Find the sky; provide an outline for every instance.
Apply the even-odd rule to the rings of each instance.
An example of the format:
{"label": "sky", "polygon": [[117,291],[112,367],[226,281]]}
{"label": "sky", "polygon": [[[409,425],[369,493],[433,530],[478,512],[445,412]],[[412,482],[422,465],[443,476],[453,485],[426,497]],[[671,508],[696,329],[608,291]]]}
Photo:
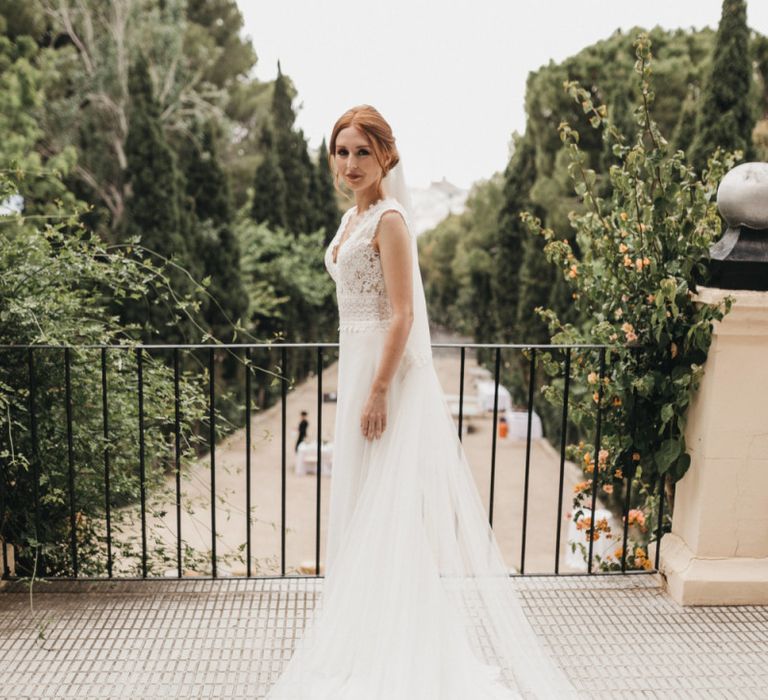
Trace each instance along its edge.
{"label": "sky", "polygon": [[[513,0],[357,0],[281,0],[277,2],[237,0],[245,19],[244,34],[251,38],[259,60],[253,74],[263,81],[275,79],[278,59],[283,72],[291,77],[298,89],[296,126],[302,128],[312,149],[329,140],[332,125],[347,108],[365,103],[377,108],[393,128],[408,185],[421,188],[443,178],[464,189],[506,167],[512,133],[525,130],[524,96],[527,75],[552,60],[560,61],[619,29],[716,27],[720,17],[722,0],[544,0],[520,2]],[[755,30],[768,35],[768,0],[748,0],[748,24]]]}

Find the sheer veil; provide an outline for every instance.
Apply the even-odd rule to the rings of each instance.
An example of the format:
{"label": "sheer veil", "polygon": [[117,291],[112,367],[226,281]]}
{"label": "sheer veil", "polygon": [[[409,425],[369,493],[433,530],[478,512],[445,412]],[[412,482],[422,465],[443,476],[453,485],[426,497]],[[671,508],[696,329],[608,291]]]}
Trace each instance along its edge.
{"label": "sheer veil", "polygon": [[[450,487],[440,483],[426,484],[423,513],[432,513],[430,525],[442,531],[432,533],[434,547],[440,561],[441,577],[456,610],[460,610],[466,623],[484,628],[492,649],[491,656],[513,673],[518,691],[525,698],[568,698],[576,696],[576,691],[535,633],[523,610],[520,596],[515,589],[480,501],[471,471],[458,439],[446,434],[440,449],[434,446],[441,432],[438,426],[450,424],[446,431],[452,429],[454,424],[447,404],[443,401],[445,418],[433,414],[422,426],[422,441],[433,446],[426,452],[416,450],[426,458],[421,468],[429,470],[428,463],[434,460],[443,464],[432,470],[433,478],[450,482]],[[426,303],[413,224],[414,212],[401,161],[383,179],[384,195],[395,198],[406,211],[409,228],[412,232],[414,319],[404,358],[420,366],[431,362],[431,342]],[[475,650],[482,645],[475,641]]]}
{"label": "sheer veil", "polygon": [[431,357],[431,341],[423,282],[418,261],[418,250],[414,226],[415,220],[415,215],[413,206],[406,182],[401,160],[383,179],[382,184],[385,196],[395,198],[406,212],[407,223],[412,235],[412,263],[414,320],[406,347],[406,358],[418,365],[424,365]]}

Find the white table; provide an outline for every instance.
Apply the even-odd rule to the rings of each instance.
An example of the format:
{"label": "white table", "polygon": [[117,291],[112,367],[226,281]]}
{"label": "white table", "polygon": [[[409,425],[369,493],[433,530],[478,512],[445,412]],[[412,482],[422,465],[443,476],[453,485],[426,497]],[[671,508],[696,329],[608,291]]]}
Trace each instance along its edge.
{"label": "white table", "polygon": [[[301,442],[296,452],[295,469],[296,474],[300,475],[317,473],[317,442]],[[330,475],[332,467],[333,447],[333,443],[324,443],[321,448],[322,470],[322,475]]]}
{"label": "white table", "polygon": [[[494,405],[495,383],[494,381],[481,380],[477,382],[477,401],[481,409],[487,411],[492,411]],[[498,410],[502,412],[512,409],[511,396],[507,388],[499,383],[498,392]]]}
{"label": "white table", "polygon": [[[513,440],[527,440],[528,416],[527,411],[519,411],[507,410],[502,414],[506,419],[509,429],[507,437]],[[540,416],[533,410],[531,418],[531,440],[542,439],[543,433],[542,422]]]}

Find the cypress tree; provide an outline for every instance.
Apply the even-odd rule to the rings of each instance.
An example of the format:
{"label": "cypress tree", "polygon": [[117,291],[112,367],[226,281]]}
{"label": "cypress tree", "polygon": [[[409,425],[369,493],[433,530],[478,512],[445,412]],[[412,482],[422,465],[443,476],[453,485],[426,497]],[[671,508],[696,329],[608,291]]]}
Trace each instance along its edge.
{"label": "cypress tree", "polygon": [[312,177],[312,172],[307,170],[306,163],[306,152],[307,146],[302,135],[294,132],[284,132],[278,131],[276,138],[278,164],[282,172],[286,188],[286,228],[295,235],[310,231],[311,209],[309,188]]}
{"label": "cypress tree", "polygon": [[186,189],[197,220],[210,220],[217,225],[230,223],[232,219],[231,197],[227,178],[219,162],[216,150],[215,134],[212,123],[208,122],[202,128],[196,127],[195,131],[201,145],[191,143],[185,151],[186,159]]}
{"label": "cypress tree", "polygon": [[[168,259],[174,258],[183,266],[189,259],[187,242],[182,233],[182,218],[179,206],[180,193],[179,188],[180,179],[174,153],[165,139],[160,120],[160,108],[154,96],[147,61],[140,53],[129,69],[128,89],[130,101],[130,122],[125,144],[126,176],[130,193],[126,203],[123,231],[126,236],[140,235],[140,245]],[[137,322],[145,326],[144,338],[147,339],[158,333],[165,340],[182,340],[184,329],[175,324],[166,311],[158,306],[156,297],[138,301],[126,301],[120,312],[125,322]],[[183,293],[188,288],[184,274],[169,268],[170,282],[178,292]],[[160,264],[159,260],[153,257],[153,262]],[[165,327],[170,323],[173,329]]]}
{"label": "cypress tree", "polygon": [[287,224],[286,207],[286,185],[274,146],[274,141],[271,128],[266,124],[262,130],[260,142],[263,158],[256,170],[254,178],[254,195],[251,211],[251,216],[257,223],[266,222],[272,230],[279,227],[285,228]]}
{"label": "cypress tree", "polygon": [[751,106],[752,67],[749,52],[750,33],[746,21],[746,0],[724,0],[721,19],[717,31],[711,70],[703,90],[696,122],[696,133],[689,156],[692,163],[699,171],[705,168],[707,159],[718,146],[728,150],[742,149],[747,159],[752,158],[752,141],[751,136],[754,125],[754,117]]}
{"label": "cypress tree", "polygon": [[179,236],[178,180],[174,154],[164,136],[160,121],[160,109],[154,97],[146,59],[140,54],[129,71],[130,121],[125,147],[127,165],[126,174],[130,186],[131,194],[126,207],[126,231],[140,234],[142,245],[169,257],[173,254],[182,255],[186,252],[185,241]]}
{"label": "cypress tree", "polygon": [[214,299],[207,299],[202,309],[204,319],[208,327],[217,338],[227,341],[232,339],[232,322],[243,316],[247,308],[247,298],[240,272],[240,247],[232,227],[231,197],[227,179],[217,157],[213,127],[209,122],[203,128],[200,148],[193,143],[186,153],[186,184],[188,201],[193,212],[196,244],[195,257],[202,269],[202,276],[210,278],[209,292]]}
{"label": "cypress tree", "polygon": [[323,227],[325,231],[324,240],[326,247],[335,234],[340,222],[340,213],[336,201],[336,197],[332,174],[328,165],[328,150],[324,137],[318,151],[318,161],[315,173],[315,197],[314,207],[317,214],[317,227]]}
{"label": "cypress tree", "polygon": [[278,60],[277,71],[277,75],[274,85],[271,109],[276,128],[281,131],[289,131],[293,129],[295,118],[295,114],[292,106],[293,96],[287,79],[281,70],[280,62]]}
{"label": "cypress tree", "polygon": [[314,174],[307,166],[308,159],[306,155],[307,145],[302,133],[294,131],[295,115],[292,105],[292,93],[289,84],[278,63],[278,74],[275,82],[272,105],[272,119],[275,131],[275,148],[278,166],[282,172],[286,190],[286,228],[295,235],[308,232],[313,218],[310,197],[310,183]]}
{"label": "cypress tree", "polygon": [[521,279],[523,242],[531,236],[520,218],[520,212],[533,209],[529,193],[536,179],[535,150],[530,134],[515,137],[515,147],[504,174],[503,204],[499,214],[499,222],[495,248],[496,252],[494,265],[492,285],[493,290],[495,319],[499,339],[504,342],[523,340],[518,325],[518,307],[522,296],[529,296],[531,289],[521,288]]}
{"label": "cypress tree", "polygon": [[693,85],[689,90],[681,108],[679,117],[672,136],[672,145],[675,150],[681,150],[687,153],[691,147],[696,134],[695,130],[697,113],[697,105]]}

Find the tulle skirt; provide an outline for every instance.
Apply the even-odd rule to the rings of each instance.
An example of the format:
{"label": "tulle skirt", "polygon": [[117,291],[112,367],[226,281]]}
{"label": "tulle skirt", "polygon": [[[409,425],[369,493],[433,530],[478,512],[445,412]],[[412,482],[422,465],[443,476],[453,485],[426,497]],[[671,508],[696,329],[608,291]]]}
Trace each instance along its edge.
{"label": "tulle skirt", "polygon": [[388,393],[388,424],[380,440],[367,441],[360,431],[360,417],[383,350],[386,331],[341,332],[336,425],[325,579],[322,596],[284,672],[266,697],[272,700],[502,700],[514,698],[564,698],[574,693],[566,678],[546,652],[525,618],[485,513],[433,365],[402,362]]}

